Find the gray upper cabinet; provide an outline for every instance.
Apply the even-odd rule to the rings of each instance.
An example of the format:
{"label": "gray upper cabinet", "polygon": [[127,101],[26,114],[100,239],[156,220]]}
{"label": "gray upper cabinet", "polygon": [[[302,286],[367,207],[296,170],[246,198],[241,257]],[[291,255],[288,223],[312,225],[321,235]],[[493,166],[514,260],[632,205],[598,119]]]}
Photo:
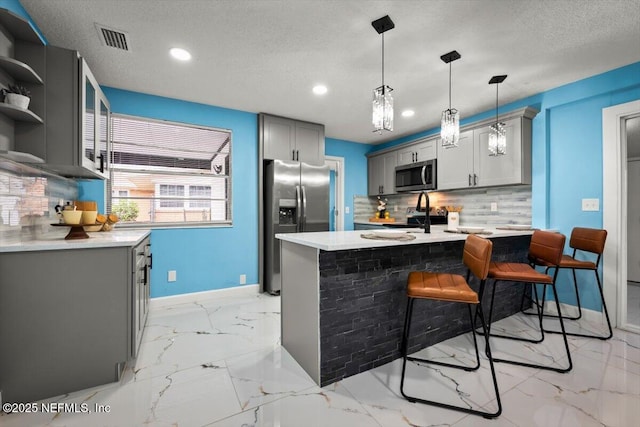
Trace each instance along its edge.
{"label": "gray upper cabinet", "polygon": [[436,158],[436,145],[438,138],[432,138],[420,140],[419,142],[410,144],[410,145],[398,150],[397,164],[398,166],[403,165],[431,160]]}
{"label": "gray upper cabinet", "polygon": [[282,117],[260,114],[260,129],[263,151],[263,159],[270,159],[299,161],[314,165],[324,165],[324,150],[325,144],[324,125],[299,121]]}
{"label": "gray upper cabinet", "polygon": [[64,176],[86,178],[108,178],[110,150],[110,108],[109,103],[84,59],[75,51],[48,45],[42,48],[46,68],[45,79],[45,126],[30,132],[16,133],[16,149],[30,153],[45,160],[46,168]]}
{"label": "gray upper cabinet", "polygon": [[535,109],[525,108],[501,116],[500,120],[505,123],[507,143],[506,154],[499,156],[489,156],[488,144],[490,126],[495,120],[484,121],[481,125],[472,125],[461,133],[458,147],[450,148],[443,148],[439,142],[437,148],[437,161],[438,190],[446,190],[466,188],[498,186],[531,183],[531,141],[532,137],[531,120],[538,113]]}
{"label": "gray upper cabinet", "polygon": [[371,196],[395,194],[395,168],[397,165],[397,151],[392,151],[377,155],[373,155],[368,158],[368,195]]}
{"label": "gray upper cabinet", "polygon": [[473,130],[468,130],[460,133],[459,141],[457,147],[448,148],[442,147],[441,140],[438,140],[437,149],[437,186],[438,190],[454,189],[459,188],[466,188],[473,185],[474,163],[475,154],[474,145],[474,134]]}
{"label": "gray upper cabinet", "polygon": [[[0,102],[0,150],[15,150],[15,137],[26,132],[32,132],[43,127],[44,119],[44,98],[45,94],[44,79],[45,66],[42,51],[44,44],[39,36],[25,19],[4,8],[0,8],[0,87],[6,87],[10,84],[15,84],[26,87],[31,93],[30,102],[27,108],[23,108],[4,102]],[[41,55],[31,55],[35,52]]]}

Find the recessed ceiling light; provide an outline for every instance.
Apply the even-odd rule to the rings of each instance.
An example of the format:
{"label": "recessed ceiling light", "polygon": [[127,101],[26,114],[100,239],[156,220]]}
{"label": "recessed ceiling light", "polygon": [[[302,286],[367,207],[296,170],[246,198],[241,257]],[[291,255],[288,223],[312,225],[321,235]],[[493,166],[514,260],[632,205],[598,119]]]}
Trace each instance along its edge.
{"label": "recessed ceiling light", "polygon": [[187,61],[191,59],[191,55],[187,50],[180,48],[173,48],[169,51],[172,57],[181,61]]}
{"label": "recessed ceiling light", "polygon": [[318,95],[322,95],[326,94],[328,90],[326,86],[322,85],[315,85],[312,90],[314,94]]}
{"label": "recessed ceiling light", "polygon": [[404,117],[410,117],[414,116],[415,112],[412,110],[405,110],[400,114]]}

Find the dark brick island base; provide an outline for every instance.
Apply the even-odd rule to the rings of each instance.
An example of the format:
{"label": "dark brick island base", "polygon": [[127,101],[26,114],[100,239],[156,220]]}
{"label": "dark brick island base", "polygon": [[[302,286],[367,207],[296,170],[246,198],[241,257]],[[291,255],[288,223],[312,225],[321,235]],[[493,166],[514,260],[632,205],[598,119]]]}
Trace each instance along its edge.
{"label": "dark brick island base", "polygon": [[[384,364],[400,357],[400,344],[406,306],[405,288],[408,272],[415,270],[445,271],[466,274],[466,269],[462,263],[463,240],[408,245],[327,251],[285,241],[282,242],[282,344],[319,385],[323,386]],[[468,311],[464,305],[423,300],[415,304],[410,347],[411,353],[469,331]],[[530,235],[504,237],[493,237],[493,260],[526,261]],[[523,287],[502,284],[497,288],[494,321],[516,313],[520,309]],[[484,298],[487,306],[491,289],[490,283]],[[472,279],[471,285],[476,291],[479,284]]]}

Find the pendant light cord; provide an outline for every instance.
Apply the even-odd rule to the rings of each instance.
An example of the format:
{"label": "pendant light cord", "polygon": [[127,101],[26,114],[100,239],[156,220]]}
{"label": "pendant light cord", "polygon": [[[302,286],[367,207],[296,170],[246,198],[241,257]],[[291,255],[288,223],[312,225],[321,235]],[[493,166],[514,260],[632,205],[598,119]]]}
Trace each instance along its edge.
{"label": "pendant light cord", "polygon": [[382,78],[382,93],[384,97],[386,89],[386,87],[385,89],[384,78],[384,31],[382,34]]}
{"label": "pendant light cord", "polygon": [[451,62],[453,61],[450,61],[449,64],[450,68],[449,83],[449,109],[451,112],[451,95],[452,79],[451,68],[452,70]]}
{"label": "pendant light cord", "polygon": [[499,84],[500,83],[496,84],[496,130],[498,127],[498,88]]}

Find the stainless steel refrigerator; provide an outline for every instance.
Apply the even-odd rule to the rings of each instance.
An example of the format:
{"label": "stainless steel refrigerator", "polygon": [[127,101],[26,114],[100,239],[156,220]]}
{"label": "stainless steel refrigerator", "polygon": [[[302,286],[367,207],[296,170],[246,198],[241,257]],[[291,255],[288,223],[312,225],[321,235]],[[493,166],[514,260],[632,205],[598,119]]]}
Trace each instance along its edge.
{"label": "stainless steel refrigerator", "polygon": [[280,241],[274,237],[276,233],[289,233],[323,231],[329,231],[329,166],[316,166],[298,162],[274,160],[268,162],[265,166],[264,179],[264,208],[265,212],[264,225],[264,290],[272,294],[278,294],[281,289],[280,262]]}

